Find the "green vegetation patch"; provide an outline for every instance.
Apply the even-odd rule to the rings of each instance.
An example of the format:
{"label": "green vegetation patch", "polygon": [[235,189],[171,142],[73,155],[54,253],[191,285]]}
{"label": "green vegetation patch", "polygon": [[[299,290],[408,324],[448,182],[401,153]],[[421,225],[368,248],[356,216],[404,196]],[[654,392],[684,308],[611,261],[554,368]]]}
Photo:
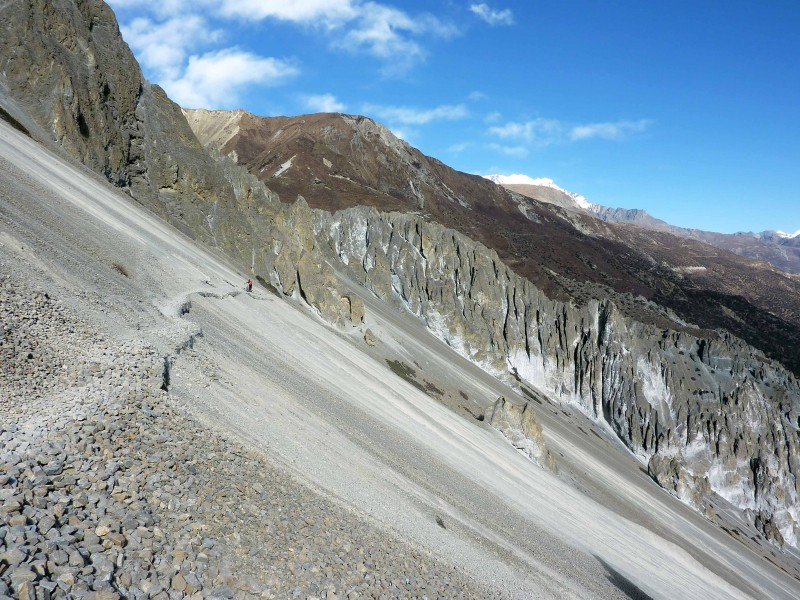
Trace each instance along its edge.
{"label": "green vegetation patch", "polygon": [[386,359],[387,364],[394,373],[418,389],[430,396],[434,395],[443,396],[444,392],[432,383],[427,381],[419,382],[416,377],[416,371],[407,364],[401,361]]}

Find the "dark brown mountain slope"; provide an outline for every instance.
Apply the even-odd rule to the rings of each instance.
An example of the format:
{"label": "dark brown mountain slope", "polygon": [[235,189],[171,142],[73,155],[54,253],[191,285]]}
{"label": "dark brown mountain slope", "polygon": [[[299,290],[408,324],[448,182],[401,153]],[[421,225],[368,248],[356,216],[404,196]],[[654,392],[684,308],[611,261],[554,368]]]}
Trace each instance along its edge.
{"label": "dark brown mountain slope", "polygon": [[608,223],[510,192],[484,178],[458,172],[412,148],[369,118],[335,114],[319,114],[296,117],[259,118],[244,112],[184,111],[201,142],[231,156],[289,202],[301,194],[312,207],[333,211],[361,204],[385,211],[415,212],[493,247],[509,266],[554,297],[582,302],[591,297],[614,297],[623,310],[639,319],[666,325],[672,320],[656,303],[673,311],[679,318],[705,329],[726,328],[800,374],[800,283],[762,262],[750,260],[690,239],[628,225]]}
{"label": "dark brown mountain slope", "polygon": [[[785,237],[773,232],[763,232],[759,234],[741,232],[730,234],[678,227],[656,218],[641,209],[612,208],[596,204],[590,204],[585,210],[591,215],[609,223],[623,223],[637,226],[649,230],[666,232],[681,237],[691,238],[747,258],[766,261],[782,271],[793,274],[800,274],[800,236],[793,238]],[[534,199],[572,209],[580,212],[584,211],[571,195],[561,190],[545,185],[517,184],[502,184],[509,190]]]}

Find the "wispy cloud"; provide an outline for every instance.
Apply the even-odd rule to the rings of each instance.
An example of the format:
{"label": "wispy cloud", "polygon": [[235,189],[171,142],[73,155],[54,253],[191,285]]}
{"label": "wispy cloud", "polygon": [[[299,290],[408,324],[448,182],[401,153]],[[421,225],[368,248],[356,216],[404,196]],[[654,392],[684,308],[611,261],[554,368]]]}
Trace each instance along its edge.
{"label": "wispy cloud", "polygon": [[297,74],[299,70],[288,62],[277,59],[261,57],[234,49],[225,49],[190,57],[185,70],[179,77],[161,83],[172,98],[182,106],[195,108],[202,107],[232,108],[238,106],[241,92],[247,87],[254,84],[267,85],[276,85]]}
{"label": "wispy cloud", "polygon": [[[403,75],[426,57],[425,42],[433,37],[446,39],[460,34],[458,28],[427,13],[415,14],[372,0],[196,0],[107,0],[119,15],[123,35],[140,61],[147,77],[162,85],[171,94],[180,90],[180,101],[222,98],[221,91],[196,87],[212,81],[197,74],[198,66],[208,65],[211,56],[248,55],[257,69],[251,73],[228,75],[237,87],[230,96],[235,97],[249,86],[277,83],[300,71],[298,63],[279,58],[260,56],[226,44],[224,32],[226,21],[236,21],[241,26],[268,20],[292,24],[310,30],[327,40],[331,47],[356,54],[372,56],[379,62],[381,72],[388,76]],[[274,76],[265,75],[267,65],[273,65]],[[231,101],[206,107],[217,108],[231,105]]]}
{"label": "wispy cloud", "polygon": [[303,98],[304,105],[310,110],[315,112],[330,113],[338,113],[343,112],[348,108],[345,104],[341,102],[332,94],[322,94],[320,95],[308,95]]}
{"label": "wispy cloud", "polygon": [[472,4],[469,10],[491,26],[504,25],[513,25],[514,23],[513,13],[510,9],[496,10],[492,9],[485,3],[478,4]]}
{"label": "wispy cloud", "polygon": [[282,0],[217,0],[218,12],[224,16],[258,20],[270,18],[297,23],[309,24],[310,23],[327,28],[335,27],[356,17],[357,13],[357,3],[350,0],[293,0],[289,2]]}
{"label": "wispy cloud", "polygon": [[640,119],[635,121],[629,121],[625,120],[613,122],[604,122],[573,126],[570,132],[570,139],[574,141],[595,138],[599,138],[609,140],[618,140],[623,138],[630,134],[639,133],[645,131],[653,122],[647,119]]}
{"label": "wispy cloud", "polygon": [[473,142],[461,142],[463,143],[458,143],[450,145],[447,149],[449,153],[455,154],[459,154],[469,149],[475,145]]}
{"label": "wispy cloud", "polygon": [[379,120],[384,120],[393,123],[405,125],[424,125],[433,121],[444,120],[459,120],[467,117],[470,113],[463,104],[451,105],[442,105],[432,108],[423,109],[414,107],[392,106],[365,104],[361,107],[364,113],[375,117]]}
{"label": "wispy cloud", "polygon": [[488,132],[491,136],[506,140],[512,140],[523,142],[532,147],[544,147],[558,143],[576,142],[596,138],[608,140],[622,140],[634,134],[643,132],[651,126],[652,121],[647,119],[631,120],[622,120],[614,122],[604,122],[584,124],[571,124],[555,119],[536,118],[525,122],[508,122],[502,125],[493,126],[488,128]]}
{"label": "wispy cloud", "polygon": [[174,17],[160,23],[144,17],[135,19],[121,28],[124,38],[136,51],[137,57],[141,65],[160,79],[170,79],[179,76],[190,52],[200,47],[201,43],[214,43],[220,39],[221,33],[210,26],[201,16],[189,15],[185,17]]}
{"label": "wispy cloud", "polygon": [[488,147],[495,151],[511,157],[523,158],[528,155],[529,151],[526,147],[521,145],[513,146],[508,146],[495,143],[490,143]]}
{"label": "wispy cloud", "polygon": [[490,127],[488,132],[492,135],[504,139],[514,139],[541,146],[549,145],[556,142],[562,137],[563,131],[563,126],[560,121],[552,119],[537,118],[523,123],[513,122],[509,122],[504,125]]}
{"label": "wispy cloud", "polygon": [[425,58],[426,53],[419,40],[420,36],[429,35],[444,38],[453,37],[459,33],[457,27],[442,22],[431,15],[425,14],[413,16],[399,9],[367,1],[359,6],[358,16],[345,33],[333,42],[334,46],[356,53],[363,52],[384,61],[383,73],[390,75],[404,74],[415,64]]}

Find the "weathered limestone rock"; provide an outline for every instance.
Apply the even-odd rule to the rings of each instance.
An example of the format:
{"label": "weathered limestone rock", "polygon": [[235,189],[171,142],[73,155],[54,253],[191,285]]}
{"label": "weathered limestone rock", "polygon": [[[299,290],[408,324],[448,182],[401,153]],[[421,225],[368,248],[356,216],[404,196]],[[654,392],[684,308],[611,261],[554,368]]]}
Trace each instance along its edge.
{"label": "weathered limestone rock", "polygon": [[377,345],[379,340],[370,329],[366,329],[364,336],[364,341],[368,346],[373,347]]}
{"label": "weathered limestone rock", "polygon": [[520,406],[500,396],[495,402],[492,408],[489,423],[504,435],[514,447],[539,465],[553,471],[557,470],[555,461],[547,448],[541,426],[533,413],[533,409],[529,402]]}
{"label": "weathered limestone rock", "polygon": [[328,321],[336,324],[359,323],[363,317],[363,303],[353,295],[339,292],[334,271],[317,250],[313,214],[303,199],[291,205],[281,205],[276,196],[231,160],[215,160],[199,143],[180,108],[158,87],[146,82],[129,48],[122,41],[114,14],[101,0],[76,3],[69,0],[37,0],[31,3],[15,2],[0,5],[0,78],[17,104],[24,108],[32,119],[70,154],[108,179],[190,237],[219,248],[254,274],[272,282],[284,294],[302,297]]}
{"label": "weathered limestone rock", "polygon": [[193,134],[177,106],[169,100],[161,89],[146,82],[132,53],[122,40],[114,14],[106,4],[98,0],[77,3],[69,0],[37,0],[33,2],[9,2],[0,6],[0,77],[11,95],[36,123],[70,154],[117,186],[127,189],[135,198],[192,237],[224,247],[234,233],[226,219],[233,212],[222,210],[235,199],[232,190]]}

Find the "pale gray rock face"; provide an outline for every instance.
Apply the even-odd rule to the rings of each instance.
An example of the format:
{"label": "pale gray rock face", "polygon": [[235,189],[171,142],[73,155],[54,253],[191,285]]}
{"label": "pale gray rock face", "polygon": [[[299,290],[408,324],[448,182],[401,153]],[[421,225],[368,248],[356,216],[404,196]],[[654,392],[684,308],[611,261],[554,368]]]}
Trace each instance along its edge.
{"label": "pale gray rock face", "polygon": [[514,373],[554,399],[574,405],[593,418],[607,423],[648,468],[655,480],[687,502],[701,508],[712,491],[746,512],[774,542],[797,545],[800,505],[798,501],[800,385],[794,375],[728,333],[720,332],[712,338],[699,338],[679,328],[666,330],[636,322],[622,315],[611,302],[591,302],[582,307],[550,300],[529,282],[516,276],[491,250],[457,233],[409,214],[382,214],[366,209],[353,209],[333,214],[317,212],[314,228],[319,239],[329,238],[329,257],[338,259],[358,281],[381,298],[405,308],[426,323],[429,329],[455,350],[499,377]]}
{"label": "pale gray rock face", "polygon": [[557,471],[555,461],[547,448],[542,428],[535,416],[529,401],[520,406],[500,396],[494,403],[489,420],[490,425],[503,434],[514,447],[537,464],[552,471]]}

